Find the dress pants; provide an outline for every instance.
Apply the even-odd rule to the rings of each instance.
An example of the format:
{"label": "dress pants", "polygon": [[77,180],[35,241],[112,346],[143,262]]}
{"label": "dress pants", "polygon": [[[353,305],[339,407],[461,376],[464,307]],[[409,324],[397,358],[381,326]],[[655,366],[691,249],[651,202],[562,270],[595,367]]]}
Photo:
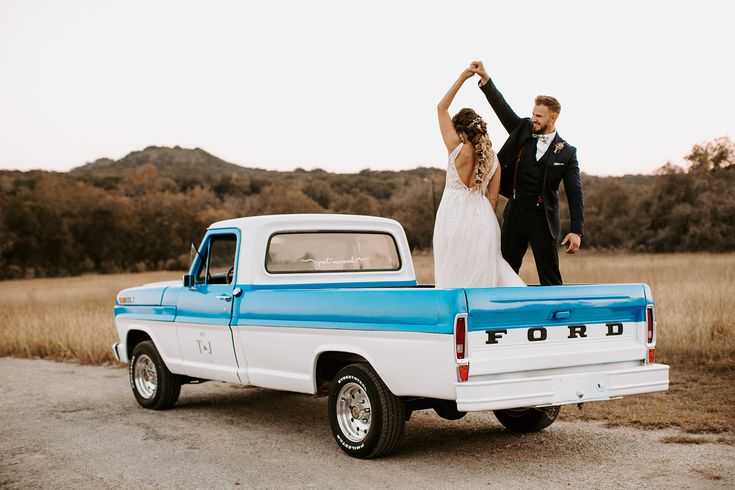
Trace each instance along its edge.
{"label": "dress pants", "polygon": [[553,238],[548,226],[544,206],[529,202],[512,199],[508,201],[504,213],[504,219],[501,231],[501,254],[515,272],[519,272],[523,258],[530,243],[534,257],[541,286],[562,285],[562,279],[559,267],[558,246],[557,239]]}

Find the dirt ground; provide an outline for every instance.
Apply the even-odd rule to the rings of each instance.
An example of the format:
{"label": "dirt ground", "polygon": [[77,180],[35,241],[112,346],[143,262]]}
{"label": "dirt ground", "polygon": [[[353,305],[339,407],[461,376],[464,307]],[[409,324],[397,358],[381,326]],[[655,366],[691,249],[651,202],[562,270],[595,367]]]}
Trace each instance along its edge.
{"label": "dirt ground", "polygon": [[407,424],[405,437],[396,454],[379,460],[363,461],[345,456],[332,439],[326,418],[326,399],[214,382],[184,387],[177,407],[160,413],[139,408],[130,391],[125,369],[87,366],[38,360],[0,358],[0,423],[4,431],[0,443],[0,487],[5,488],[373,488],[642,488],[735,488],[735,445],[717,443],[718,434],[699,434],[695,444],[688,435],[673,429],[649,430],[627,427],[607,428],[601,422],[558,421],[541,433],[519,435],[508,432],[488,413],[474,413],[457,422],[444,421],[430,411],[416,412]]}

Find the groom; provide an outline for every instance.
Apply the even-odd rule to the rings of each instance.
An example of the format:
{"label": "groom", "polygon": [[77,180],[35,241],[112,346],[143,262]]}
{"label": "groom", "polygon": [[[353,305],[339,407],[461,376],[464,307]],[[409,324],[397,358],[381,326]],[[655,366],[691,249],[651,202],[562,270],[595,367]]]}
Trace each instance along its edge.
{"label": "groom", "polygon": [[571,216],[571,229],[561,244],[569,243],[566,253],[573,254],[579,250],[583,233],[584,212],[583,193],[576,153],[576,149],[560,137],[554,126],[562,106],[555,98],[547,96],[537,96],[531,118],[520,118],[512,109],[498,90],[480,61],[473,61],[469,69],[480,76],[480,87],[502,124],[509,133],[509,137],[497,155],[502,169],[500,193],[509,199],[505,209],[501,235],[501,249],[503,257],[517,273],[529,244],[533,252],[541,285],[562,285],[562,277],[559,269],[558,246],[560,223],[558,200],[558,186],[563,179]]}

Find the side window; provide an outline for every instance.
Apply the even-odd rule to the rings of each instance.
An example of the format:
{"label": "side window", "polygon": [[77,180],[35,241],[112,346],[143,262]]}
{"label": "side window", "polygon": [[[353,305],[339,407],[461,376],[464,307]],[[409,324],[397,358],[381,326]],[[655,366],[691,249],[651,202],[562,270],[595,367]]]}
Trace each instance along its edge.
{"label": "side window", "polygon": [[[204,253],[200,252],[201,260],[200,260],[196,275],[196,283],[201,284],[205,283],[206,272],[207,268],[207,264],[209,253],[209,249],[210,243],[208,240]],[[204,262],[200,261],[203,260]]]}
{"label": "side window", "polygon": [[231,284],[233,277],[237,247],[237,237],[233,234],[216,234],[209,237],[207,246],[206,263],[200,266],[197,276],[197,283],[218,284]]}

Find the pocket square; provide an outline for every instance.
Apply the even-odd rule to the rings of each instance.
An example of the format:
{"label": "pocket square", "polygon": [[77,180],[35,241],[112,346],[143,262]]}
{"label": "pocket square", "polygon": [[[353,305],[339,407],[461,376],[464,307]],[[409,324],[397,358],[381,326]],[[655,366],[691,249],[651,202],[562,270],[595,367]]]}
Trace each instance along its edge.
{"label": "pocket square", "polygon": [[553,166],[562,166],[566,164],[563,162],[555,162],[554,161]]}

